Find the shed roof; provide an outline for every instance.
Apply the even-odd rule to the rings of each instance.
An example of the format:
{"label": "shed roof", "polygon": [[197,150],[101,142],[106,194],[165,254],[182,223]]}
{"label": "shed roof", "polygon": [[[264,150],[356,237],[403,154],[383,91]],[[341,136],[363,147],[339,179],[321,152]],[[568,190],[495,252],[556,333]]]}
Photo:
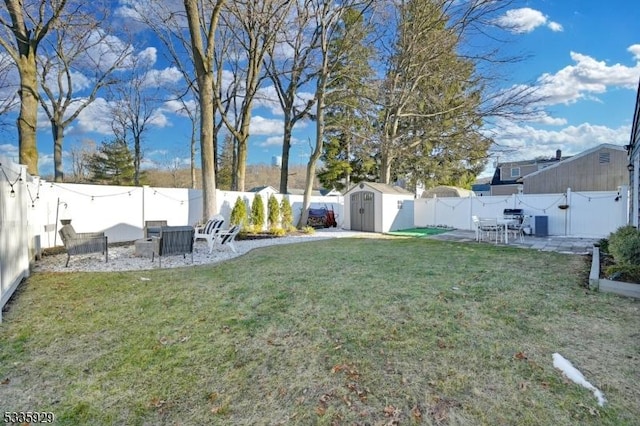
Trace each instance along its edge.
{"label": "shed roof", "polygon": [[361,182],[351,187],[345,194],[351,192],[355,189],[361,188],[361,185],[366,186],[378,192],[383,194],[404,195],[408,195],[413,196],[413,193],[408,191],[401,187],[381,183],[373,182]]}

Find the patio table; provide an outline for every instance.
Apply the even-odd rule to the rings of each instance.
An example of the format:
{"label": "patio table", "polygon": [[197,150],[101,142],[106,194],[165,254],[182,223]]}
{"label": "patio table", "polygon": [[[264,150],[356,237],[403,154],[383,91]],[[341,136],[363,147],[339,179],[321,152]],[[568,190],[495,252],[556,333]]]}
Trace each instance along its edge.
{"label": "patio table", "polygon": [[511,225],[516,225],[520,224],[518,219],[497,218],[497,223],[498,225],[503,227],[504,231],[504,240],[505,244],[508,244],[508,226]]}

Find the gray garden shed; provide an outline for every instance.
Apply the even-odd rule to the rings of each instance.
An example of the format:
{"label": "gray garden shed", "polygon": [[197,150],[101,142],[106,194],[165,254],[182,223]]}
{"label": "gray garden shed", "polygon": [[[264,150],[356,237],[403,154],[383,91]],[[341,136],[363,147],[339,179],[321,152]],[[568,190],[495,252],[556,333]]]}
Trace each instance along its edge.
{"label": "gray garden shed", "polygon": [[344,215],[343,228],[353,230],[367,232],[377,232],[381,233],[414,227],[414,194],[400,187],[380,183],[362,182],[352,187],[345,193],[344,204]]}

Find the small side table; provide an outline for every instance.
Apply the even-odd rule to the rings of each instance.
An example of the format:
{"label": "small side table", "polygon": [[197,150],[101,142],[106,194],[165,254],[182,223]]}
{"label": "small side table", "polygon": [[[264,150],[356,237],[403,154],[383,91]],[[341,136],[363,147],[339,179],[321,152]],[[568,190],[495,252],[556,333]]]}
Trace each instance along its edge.
{"label": "small side table", "polygon": [[145,239],[139,239],[134,242],[135,247],[134,256],[152,258],[154,241],[150,237]]}

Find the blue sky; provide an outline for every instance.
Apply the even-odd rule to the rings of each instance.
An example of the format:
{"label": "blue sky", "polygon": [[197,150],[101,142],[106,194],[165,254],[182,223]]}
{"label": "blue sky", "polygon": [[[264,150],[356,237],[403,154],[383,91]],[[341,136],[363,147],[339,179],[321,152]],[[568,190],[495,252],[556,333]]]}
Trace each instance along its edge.
{"label": "blue sky", "polygon": [[[503,152],[494,156],[492,160],[506,161],[555,155],[557,148],[565,155],[573,155],[602,143],[625,144],[629,142],[631,124],[640,74],[640,6],[634,2],[615,0],[605,2],[598,0],[536,0],[520,2],[499,19],[511,26],[510,43],[501,47],[510,52],[528,54],[530,58],[511,67],[507,72],[509,78],[505,85],[535,85],[548,99],[544,106],[545,115],[535,122],[501,122],[501,132],[493,136]],[[167,103],[155,114],[154,123],[142,143],[147,166],[163,168],[176,161],[188,166],[190,122],[178,112],[174,103]],[[270,164],[273,156],[281,155],[281,114],[272,102],[264,101],[254,107],[248,162]],[[86,109],[67,132],[64,149],[67,155],[69,150],[87,138],[99,142],[112,138],[110,127],[103,121],[105,100],[100,99]],[[46,117],[41,113],[38,136],[40,175],[52,175],[53,159],[53,144]],[[309,154],[309,138],[313,139],[313,123],[303,122],[295,129],[291,160],[292,164],[305,164]],[[169,83],[180,77],[162,57],[159,46],[152,43],[139,52],[152,60],[157,73]],[[0,132],[0,153],[17,160],[17,133],[12,126]],[[67,172],[71,166],[69,157],[65,156],[64,165]],[[483,175],[489,175],[493,170],[491,161]],[[262,91],[267,98],[272,91],[266,86]]]}

